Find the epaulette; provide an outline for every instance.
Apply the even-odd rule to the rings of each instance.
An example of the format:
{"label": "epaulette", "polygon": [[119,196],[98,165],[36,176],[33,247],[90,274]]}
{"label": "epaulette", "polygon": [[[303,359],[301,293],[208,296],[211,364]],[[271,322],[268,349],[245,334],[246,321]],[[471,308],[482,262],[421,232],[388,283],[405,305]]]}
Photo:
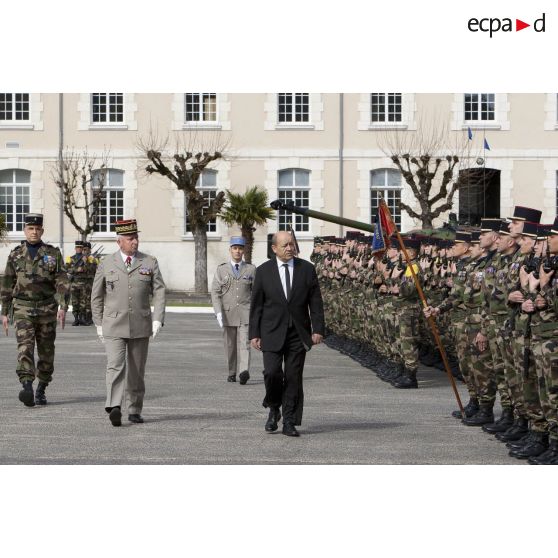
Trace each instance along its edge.
{"label": "epaulette", "polygon": [[65,262],[66,263],[68,264],[71,263],[72,259],[71,256],[67,256]]}
{"label": "epaulette", "polygon": [[23,241],[23,242],[12,249],[11,252],[12,253],[19,251],[20,251],[24,248],[23,247],[25,241]]}
{"label": "epaulette", "polygon": [[217,267],[225,266],[223,265],[228,265],[229,262],[225,262],[218,265],[220,266]]}

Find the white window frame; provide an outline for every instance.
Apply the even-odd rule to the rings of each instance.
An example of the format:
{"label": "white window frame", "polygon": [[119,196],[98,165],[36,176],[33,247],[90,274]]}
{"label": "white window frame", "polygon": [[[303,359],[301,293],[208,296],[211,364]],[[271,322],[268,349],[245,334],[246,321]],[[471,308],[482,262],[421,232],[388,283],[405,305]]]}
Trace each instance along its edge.
{"label": "white window frame", "polygon": [[[404,104],[403,93],[370,93],[370,126],[401,126],[404,122]],[[383,96],[384,114],[384,120],[373,120],[373,96]],[[390,113],[389,106],[390,108],[389,97],[391,95],[399,95],[399,103],[400,110],[398,113],[392,112]],[[389,118],[390,114],[394,115],[399,115],[399,120],[390,120]]]}
{"label": "white window frame", "polygon": [[[184,125],[191,127],[205,127],[203,126],[213,127],[219,123],[219,97],[218,93],[207,93],[209,92],[201,93],[191,92],[189,93],[184,93],[183,99],[184,117]],[[199,120],[187,120],[187,95],[199,95],[198,103],[199,101],[198,111],[200,118]],[[203,120],[204,112],[204,95],[215,95],[215,118],[212,120]]]}
{"label": "white window frame", "polygon": [[[372,192],[381,192],[391,212],[393,219],[399,230],[401,230],[402,222],[402,212],[400,208],[396,208],[393,204],[390,206],[390,191],[399,192],[399,201],[402,202],[403,190],[403,178],[401,174],[398,170],[390,168],[378,168],[370,170],[369,179],[370,220],[370,223],[374,223],[377,208],[373,207],[372,200]],[[384,175],[384,184],[380,186],[372,184],[374,176],[378,176],[382,171]],[[389,182],[390,173],[392,175],[397,174],[400,179],[399,185],[391,184]]]}
{"label": "white window frame", "polygon": [[[0,188],[11,188],[12,202],[11,204],[12,210],[11,214],[13,218],[13,223],[11,227],[8,231],[8,236],[20,236],[23,232],[25,214],[31,212],[31,171],[26,169],[12,168],[2,170],[1,172],[12,171],[12,182],[2,182]],[[23,211],[17,213],[17,188],[23,188],[27,191],[23,193],[27,198],[27,204],[20,204],[24,206]],[[28,173],[29,177],[29,182],[18,182],[14,179],[17,171]],[[16,216],[21,215],[20,223],[22,228],[18,229],[17,227],[18,221]],[[7,211],[5,214],[6,218],[9,217]]]}
{"label": "white window frame", "polygon": [[[97,127],[103,128],[112,127],[122,127],[126,126],[126,97],[124,93],[98,93],[90,93],[90,126],[94,128]],[[94,122],[94,95],[106,95],[106,104],[107,110],[105,114],[107,120],[104,121]],[[112,122],[109,120],[110,116],[110,95],[122,95],[122,113],[121,111],[122,120]]]}
{"label": "white window frame", "polygon": [[[107,236],[115,237],[116,233],[114,229],[114,221],[124,219],[125,211],[125,178],[126,174],[124,170],[115,168],[106,169],[106,183],[103,189],[104,196],[106,203],[105,213],[106,223],[103,229],[98,229],[99,218],[103,215],[100,212],[97,216],[97,221],[92,235],[96,237]],[[112,200],[110,195],[114,193],[121,193],[122,202],[121,215],[117,214],[115,218],[111,221],[111,206],[113,201],[119,201],[117,200]],[[116,172],[121,173],[122,179],[122,185],[115,186],[111,185],[111,172]],[[95,191],[95,187],[92,183],[92,190]],[[100,170],[96,170],[95,173],[101,172]]]}
{"label": "white window frame", "polygon": [[[289,198],[290,201],[295,201],[295,205],[310,208],[311,194],[311,170],[303,168],[294,168],[280,169],[277,173],[277,186],[278,198],[283,201],[285,200],[284,193],[289,193],[293,194]],[[309,217],[292,213],[290,216],[291,226],[293,226],[295,233],[301,233],[301,235],[309,235],[311,232],[311,225]],[[280,179],[280,174],[288,172],[292,172],[292,185],[286,186],[279,185]],[[296,184],[296,171],[301,171],[307,174],[308,178],[308,184],[304,185]],[[282,228],[282,222],[287,213],[282,210],[277,210],[277,231],[288,230],[287,228]],[[307,200],[307,206],[296,204],[297,195],[305,192]],[[284,226],[287,227],[287,221]],[[301,227],[305,227],[304,231]]]}
{"label": "white window frame", "polygon": [[[215,198],[219,190],[218,184],[219,174],[216,169],[205,169],[200,176],[196,185],[196,189],[203,194],[207,192],[210,196],[213,192]],[[214,236],[219,234],[218,219],[217,218],[210,220],[207,224],[207,228],[206,232],[208,236]],[[192,231],[188,229],[188,217],[186,201],[186,197],[184,196],[184,237],[193,237]],[[215,185],[204,185],[204,176],[206,177],[210,175],[215,177]],[[210,230],[212,228],[215,230]]]}
{"label": "white window frame", "polygon": [[[463,93],[463,116],[465,124],[479,124],[483,123],[494,124],[497,122],[497,108],[497,97],[496,93]],[[477,114],[478,118],[474,119],[467,119],[466,116],[467,109],[466,108],[466,95],[477,95]],[[493,118],[482,118],[482,95],[492,95],[493,111],[492,109]]]}
{"label": "white window frame", "polygon": [[[308,127],[312,122],[312,114],[311,110],[312,106],[310,93],[277,93],[277,126],[280,127],[284,126],[287,127]],[[291,95],[291,111],[290,113],[291,121],[281,121],[280,118],[280,99],[281,95]],[[307,107],[306,120],[300,121],[296,121],[296,95],[306,95],[306,103]]]}
{"label": "white window frame", "polygon": [[[12,106],[12,110],[11,114],[12,118],[8,119],[0,119],[0,123],[4,125],[14,125],[29,124],[31,120],[32,101],[30,93],[2,93],[2,95],[12,95],[11,101],[4,101],[7,102],[11,102]],[[16,102],[27,102],[27,119],[16,119]],[[27,95],[27,101],[17,101],[16,96],[19,95]]]}

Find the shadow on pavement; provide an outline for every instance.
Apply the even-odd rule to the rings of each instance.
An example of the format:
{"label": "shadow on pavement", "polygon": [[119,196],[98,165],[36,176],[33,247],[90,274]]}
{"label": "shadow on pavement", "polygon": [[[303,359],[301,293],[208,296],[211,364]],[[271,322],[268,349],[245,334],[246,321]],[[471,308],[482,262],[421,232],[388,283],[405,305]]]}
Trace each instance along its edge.
{"label": "shadow on pavement", "polygon": [[326,425],[300,430],[305,435],[320,434],[341,431],[368,431],[405,426],[405,423],[393,422],[371,423],[367,422],[349,423],[344,422],[342,423],[330,423]]}

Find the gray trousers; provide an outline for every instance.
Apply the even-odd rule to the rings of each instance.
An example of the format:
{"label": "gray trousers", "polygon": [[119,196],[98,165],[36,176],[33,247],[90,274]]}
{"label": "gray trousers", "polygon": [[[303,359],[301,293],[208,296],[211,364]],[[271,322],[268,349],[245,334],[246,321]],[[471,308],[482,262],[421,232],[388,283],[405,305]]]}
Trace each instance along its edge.
{"label": "gray trousers", "polygon": [[248,324],[237,326],[224,326],[223,331],[224,345],[227,362],[229,376],[234,375],[240,372],[249,370],[250,362],[250,345],[248,337]]}
{"label": "gray trousers", "polygon": [[105,343],[107,358],[107,368],[106,375],[107,397],[105,407],[123,406],[124,396],[126,392],[126,405],[128,409],[128,414],[141,414],[145,390],[144,376],[147,357],[148,353],[149,337],[132,339],[105,337]]}

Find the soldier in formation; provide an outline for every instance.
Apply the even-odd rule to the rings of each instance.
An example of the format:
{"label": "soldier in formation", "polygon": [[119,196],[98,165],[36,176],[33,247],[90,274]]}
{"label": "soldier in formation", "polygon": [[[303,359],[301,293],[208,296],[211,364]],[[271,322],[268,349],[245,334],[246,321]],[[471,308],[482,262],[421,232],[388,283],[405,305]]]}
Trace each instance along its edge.
{"label": "soldier in formation", "polygon": [[[329,330],[325,342],[375,371],[379,377],[397,388],[416,388],[418,362],[439,366],[440,357],[426,322],[426,317],[435,316],[454,376],[465,381],[469,398],[463,412],[455,411],[451,414],[468,426],[479,427],[507,445],[510,456],[537,464],[558,464],[558,276],[558,217],[553,225],[540,225],[540,210],[517,206],[509,219],[482,219],[480,229],[469,227],[458,229],[453,241],[422,237],[418,234],[402,235],[429,305],[422,311],[409,268],[394,238],[384,254],[371,253],[371,238],[351,231],[345,238],[325,237],[316,239],[312,258],[320,279]],[[494,409],[497,400],[501,409],[500,417],[495,418]]]}

